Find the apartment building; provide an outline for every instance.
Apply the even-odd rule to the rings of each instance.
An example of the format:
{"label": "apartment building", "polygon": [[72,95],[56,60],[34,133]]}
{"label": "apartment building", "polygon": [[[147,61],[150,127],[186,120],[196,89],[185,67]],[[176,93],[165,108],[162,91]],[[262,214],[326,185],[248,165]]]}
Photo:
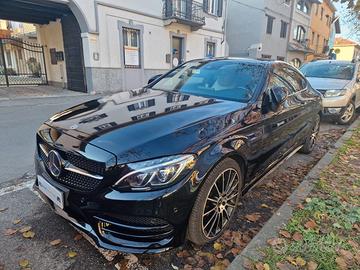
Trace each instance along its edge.
{"label": "apartment building", "polygon": [[320,4],[320,1],[314,0],[313,1],[307,0],[297,0],[292,2],[292,8],[289,39],[288,48],[287,59],[292,65],[296,67],[300,67],[304,63],[306,59],[306,55],[312,52],[309,46],[309,37],[311,34],[311,14],[313,9],[316,4]]}
{"label": "apartment building", "polygon": [[230,56],[248,57],[278,60],[287,60],[287,48],[289,32],[291,9],[291,0],[229,0],[227,23],[226,32]]}
{"label": "apartment building", "polygon": [[38,41],[44,48],[48,80],[50,84],[66,87],[73,90],[92,92],[117,91],[139,87],[145,84],[150,77],[156,74],[163,73],[185,61],[190,59],[215,56],[222,56],[226,54],[226,42],[224,37],[226,5],[225,0],[93,0],[39,0],[35,2],[30,0],[10,0],[1,6],[0,18],[37,24]]}
{"label": "apartment building", "polygon": [[308,36],[309,40],[309,47],[313,52],[305,57],[308,62],[315,59],[323,59],[328,57],[329,49],[329,41],[333,34],[334,28],[335,30],[334,23],[339,23],[335,16],[336,9],[334,5],[331,0],[324,0],[320,3],[315,5],[311,12],[311,24],[310,28],[311,34],[310,32]]}

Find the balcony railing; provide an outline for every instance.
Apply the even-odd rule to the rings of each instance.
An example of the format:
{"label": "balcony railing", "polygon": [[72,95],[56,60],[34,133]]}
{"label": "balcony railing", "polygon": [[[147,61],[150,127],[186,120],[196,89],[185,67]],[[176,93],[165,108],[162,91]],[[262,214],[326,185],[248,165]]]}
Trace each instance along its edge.
{"label": "balcony railing", "polygon": [[168,20],[170,24],[174,20],[179,23],[187,24],[195,28],[201,28],[205,23],[205,17],[202,4],[191,0],[165,0],[163,8],[163,19]]}

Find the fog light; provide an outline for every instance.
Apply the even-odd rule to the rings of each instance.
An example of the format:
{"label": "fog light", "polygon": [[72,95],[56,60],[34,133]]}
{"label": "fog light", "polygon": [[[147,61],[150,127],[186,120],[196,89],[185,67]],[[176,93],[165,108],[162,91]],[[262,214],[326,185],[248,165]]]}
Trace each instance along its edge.
{"label": "fog light", "polygon": [[331,114],[336,114],[340,113],[341,109],[342,108],[328,108],[328,112]]}

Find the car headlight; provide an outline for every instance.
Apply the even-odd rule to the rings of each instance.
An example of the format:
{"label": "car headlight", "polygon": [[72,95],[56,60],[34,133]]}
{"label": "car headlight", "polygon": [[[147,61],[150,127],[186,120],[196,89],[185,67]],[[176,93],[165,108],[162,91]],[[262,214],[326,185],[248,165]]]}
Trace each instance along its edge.
{"label": "car headlight", "polygon": [[169,185],[178,179],[190,172],[190,171],[195,165],[195,155],[178,155],[151,160],[127,164],[125,168],[129,171],[115,183],[114,188],[130,188],[133,190],[149,190],[163,187]]}
{"label": "car headlight", "polygon": [[346,89],[342,89],[338,90],[327,90],[324,95],[326,97],[337,97],[345,95],[346,91]]}

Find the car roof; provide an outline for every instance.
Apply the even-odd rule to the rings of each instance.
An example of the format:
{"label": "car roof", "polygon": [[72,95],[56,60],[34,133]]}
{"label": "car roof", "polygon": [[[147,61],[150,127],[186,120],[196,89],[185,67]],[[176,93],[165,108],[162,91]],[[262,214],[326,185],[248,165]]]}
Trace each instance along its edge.
{"label": "car roof", "polygon": [[276,60],[260,59],[245,58],[237,57],[214,57],[210,58],[204,58],[194,59],[187,62],[200,61],[215,61],[228,60],[235,61],[241,63],[252,64],[266,66],[266,67],[271,66],[275,64],[281,63],[284,64],[289,65],[289,64],[283,61]]}
{"label": "car roof", "polygon": [[338,60],[317,60],[312,62],[306,63],[309,64],[321,64],[325,63],[330,64],[356,64],[352,61]]}

